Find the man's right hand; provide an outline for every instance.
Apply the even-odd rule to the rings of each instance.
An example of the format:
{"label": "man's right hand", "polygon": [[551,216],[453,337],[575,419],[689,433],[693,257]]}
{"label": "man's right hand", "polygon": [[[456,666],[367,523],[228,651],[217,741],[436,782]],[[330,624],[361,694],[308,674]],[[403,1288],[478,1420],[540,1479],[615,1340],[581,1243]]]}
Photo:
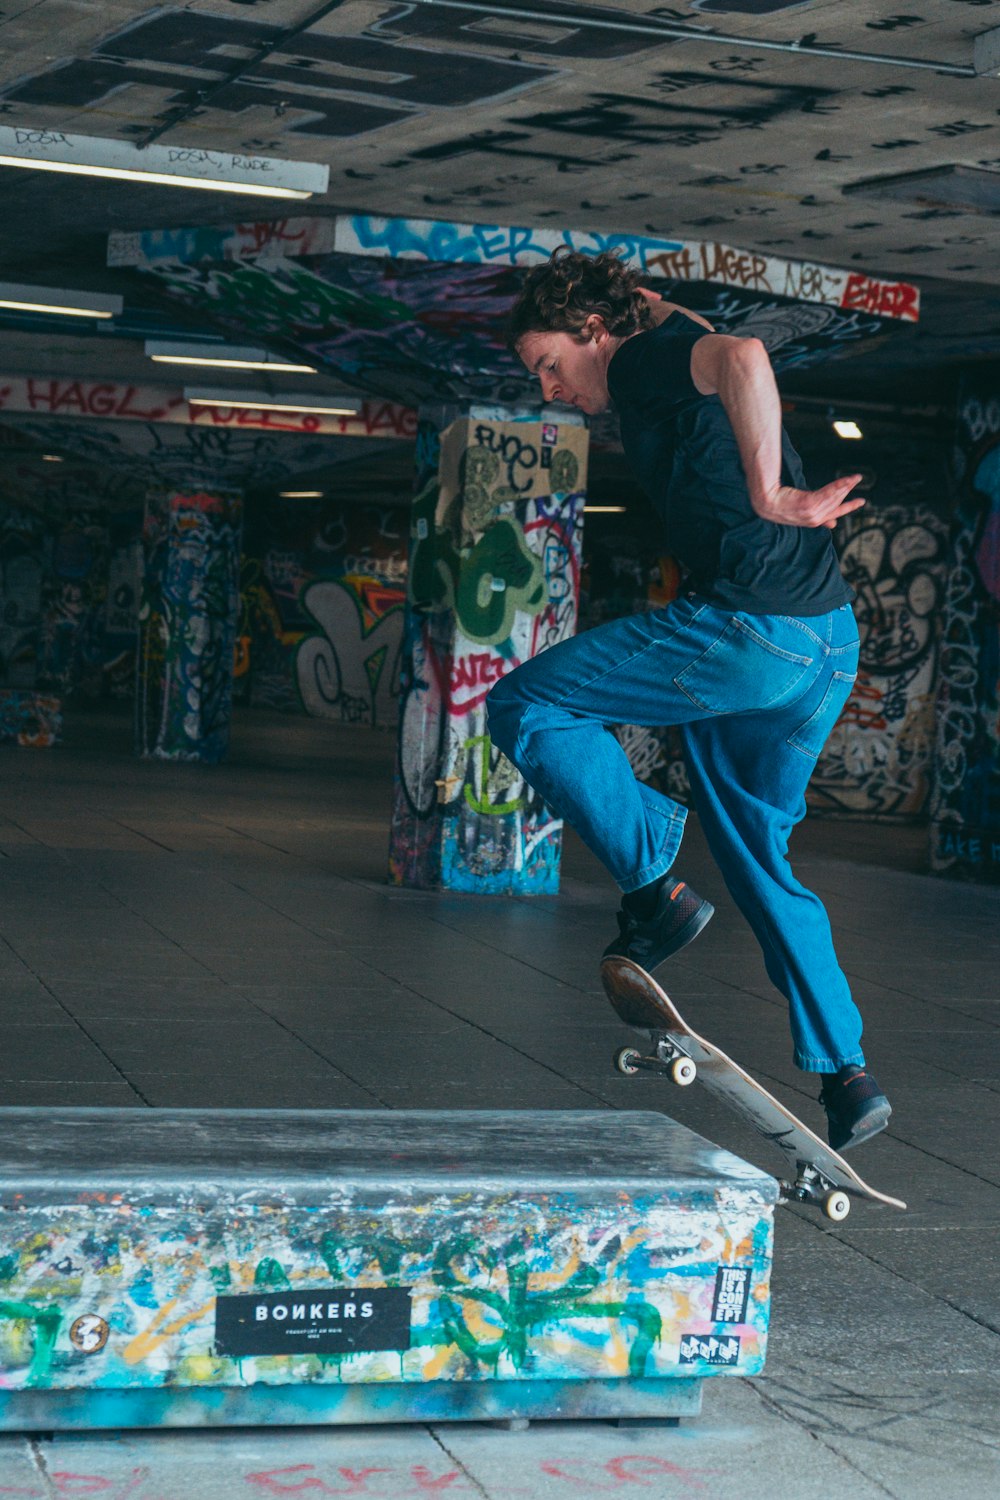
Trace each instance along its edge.
{"label": "man's right hand", "polygon": [[814,528],[819,527],[834,528],[840,519],[866,504],[864,497],[857,496],[847,499],[848,494],[861,479],[861,473],[839,478],[814,491],[807,491],[779,485],[765,495],[751,498],[754,511],[764,519],[780,524]]}

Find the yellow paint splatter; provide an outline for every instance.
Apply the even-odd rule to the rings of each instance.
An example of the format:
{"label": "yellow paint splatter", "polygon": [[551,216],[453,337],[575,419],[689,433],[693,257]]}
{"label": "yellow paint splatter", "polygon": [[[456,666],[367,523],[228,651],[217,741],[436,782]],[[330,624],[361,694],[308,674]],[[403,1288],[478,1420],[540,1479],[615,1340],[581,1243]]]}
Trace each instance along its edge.
{"label": "yellow paint splatter", "polygon": [[145,1359],[169,1338],[183,1329],[197,1322],[214,1308],[215,1302],[214,1297],[200,1307],[181,1314],[168,1324],[165,1320],[178,1303],[173,1298],[159,1309],[151,1324],[132,1339],[121,1355],[127,1364],[134,1365]]}

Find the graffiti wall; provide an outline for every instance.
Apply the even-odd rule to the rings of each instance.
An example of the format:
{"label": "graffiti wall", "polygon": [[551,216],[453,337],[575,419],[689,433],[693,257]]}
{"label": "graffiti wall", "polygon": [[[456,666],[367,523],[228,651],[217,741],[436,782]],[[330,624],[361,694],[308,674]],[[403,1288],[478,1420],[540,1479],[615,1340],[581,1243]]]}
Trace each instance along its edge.
{"label": "graffiti wall", "polygon": [[587,451],[586,427],[562,414],[557,422],[539,421],[537,411],[523,415],[475,406],[468,415],[423,421],[418,437],[418,484],[411,515],[411,545],[402,669],[402,701],[390,854],[390,878],[393,883],[491,892],[556,890],[562,825],[509,762],[492,747],[485,729],[485,699],[492,684],[520,663],[574,632],[577,618]]}
{"label": "graffiti wall", "polygon": [[138,607],[140,510],[129,482],[93,466],[69,461],[55,465],[20,463],[7,467],[0,478],[0,686],[35,687],[69,701],[132,694]]}
{"label": "graffiti wall", "polygon": [[960,396],[957,437],[961,469],[950,547],[938,700],[935,783],[932,805],[932,867],[938,871],[1000,881],[1000,381],[968,380]]}
{"label": "graffiti wall", "polygon": [[857,594],[854,609],[861,643],[859,672],[852,694],[822,753],[809,786],[807,799],[812,812],[829,815],[859,815],[872,819],[912,820],[925,812],[930,788],[934,741],[934,713],[947,550],[947,524],[940,514],[927,508],[890,506],[853,513],[838,526],[835,539],[844,575]]}
{"label": "graffiti wall", "polygon": [[328,497],[311,500],[260,499],[248,508],[241,585],[241,617],[237,641],[236,692],[238,701],[356,723],[394,728],[398,712],[399,671],[408,547],[408,507],[388,502],[366,505]]}
{"label": "graffiti wall", "polygon": [[217,763],[228,749],[239,596],[242,496],[235,493],[153,493],[148,498],[143,534],[144,566],[136,706],[137,752],[144,757]]}

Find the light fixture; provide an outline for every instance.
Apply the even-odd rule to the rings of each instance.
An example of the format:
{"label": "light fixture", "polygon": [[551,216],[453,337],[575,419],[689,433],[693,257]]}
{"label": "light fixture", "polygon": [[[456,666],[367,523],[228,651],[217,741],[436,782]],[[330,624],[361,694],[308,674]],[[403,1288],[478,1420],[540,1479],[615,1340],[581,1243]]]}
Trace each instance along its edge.
{"label": "light fixture", "polygon": [[585,514],[592,514],[596,513],[607,514],[624,514],[627,508],[623,505],[593,505],[585,504],[584,509]]}
{"label": "light fixture", "polygon": [[1,126],[0,131],[0,166],[7,166],[266,197],[303,200],[328,189],[330,167],[316,163],[283,160],[247,153],[192,147],[150,145],[144,149],[124,140],[75,135],[47,129]]}
{"label": "light fixture", "polygon": [[863,434],[859,426],[853,421],[835,420],[832,425],[838,436],[844,439],[861,439]]}
{"label": "light fixture", "polygon": [[64,461],[61,455],[45,453],[41,455],[42,461],[52,463],[60,463]]}
{"label": "light fixture", "polygon": [[308,364],[292,363],[263,348],[147,340],[144,347],[146,355],[155,362],[196,366],[312,374],[317,373],[316,367]]}
{"label": "light fixture", "polygon": [[321,490],[302,490],[300,491],[283,491],[279,492],[279,498],[300,499],[314,499],[323,498],[324,492]]}
{"label": "light fixture", "polygon": [[22,284],[0,282],[0,309],[45,313],[96,319],[110,319],[123,311],[122,296],[90,293]]}
{"label": "light fixture", "polygon": [[363,403],[356,398],[336,396],[325,398],[302,395],[284,394],[280,396],[248,391],[243,392],[212,388],[185,388],[184,397],[190,405],[224,407],[252,410],[269,410],[302,414],[317,414],[331,416],[350,416],[359,414]]}

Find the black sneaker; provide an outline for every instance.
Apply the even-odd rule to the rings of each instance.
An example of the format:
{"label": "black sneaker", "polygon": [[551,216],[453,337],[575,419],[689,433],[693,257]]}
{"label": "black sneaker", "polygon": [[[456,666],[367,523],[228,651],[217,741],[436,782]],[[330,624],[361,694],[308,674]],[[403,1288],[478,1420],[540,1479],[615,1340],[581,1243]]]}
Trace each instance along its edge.
{"label": "black sneaker", "polygon": [[862,1065],[846,1065],[835,1074],[825,1074],[820,1099],[827,1114],[829,1143],[835,1151],[841,1152],[860,1144],[885,1128],[891,1115],[891,1106],[872,1074]]}
{"label": "black sneaker", "polygon": [[649,972],[688,944],[697,936],[714,914],[714,905],[699,896],[685,882],[668,876],[662,884],[653,913],[648,919],[641,920],[623,903],[618,913],[619,936],[604,949],[604,957],[619,956],[627,957]]}

